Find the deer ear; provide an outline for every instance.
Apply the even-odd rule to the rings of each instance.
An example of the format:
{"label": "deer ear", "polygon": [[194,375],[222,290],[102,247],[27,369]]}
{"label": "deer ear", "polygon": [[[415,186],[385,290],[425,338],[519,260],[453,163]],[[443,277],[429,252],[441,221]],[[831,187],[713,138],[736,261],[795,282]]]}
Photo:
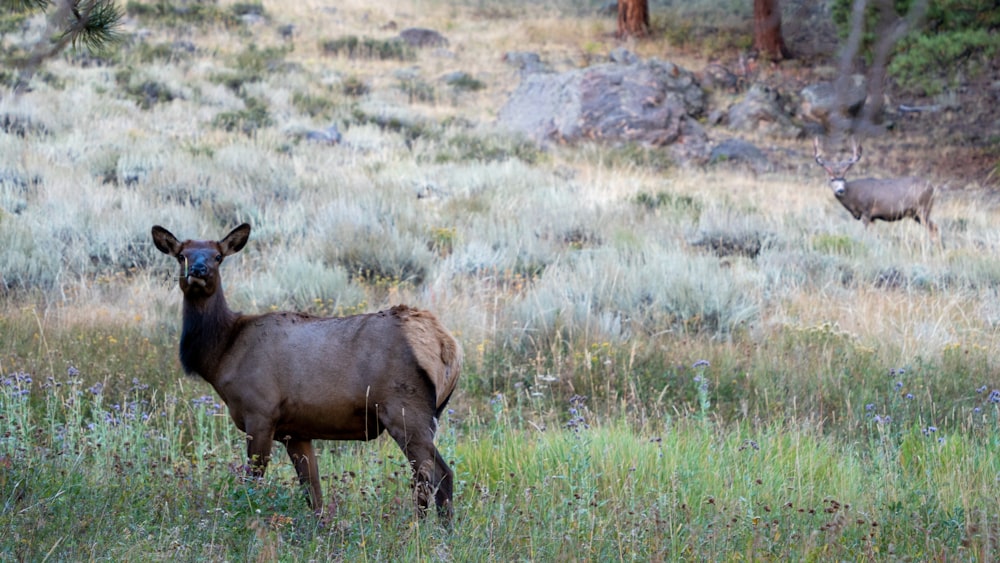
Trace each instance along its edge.
{"label": "deer ear", "polygon": [[223,255],[228,256],[239,252],[245,245],[248,241],[251,229],[250,224],[244,223],[232,231],[223,239],[219,243],[221,247]]}
{"label": "deer ear", "polygon": [[158,250],[168,255],[175,256],[179,253],[181,245],[175,236],[167,230],[157,225],[152,227],[151,231],[154,244]]}

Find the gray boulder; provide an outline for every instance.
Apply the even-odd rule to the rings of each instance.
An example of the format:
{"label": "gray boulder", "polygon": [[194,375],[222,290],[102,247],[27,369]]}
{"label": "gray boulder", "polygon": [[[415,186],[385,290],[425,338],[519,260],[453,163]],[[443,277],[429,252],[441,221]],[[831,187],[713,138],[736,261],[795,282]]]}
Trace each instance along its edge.
{"label": "gray boulder", "polygon": [[524,75],[521,83],[498,113],[498,123],[502,128],[521,133],[539,142],[574,142],[584,139],[636,142],[656,146],[671,146],[678,160],[703,159],[707,156],[707,135],[694,118],[703,114],[706,107],[705,95],[692,73],[671,63],[655,60],[628,64],[607,63],[560,73],[534,73]]}
{"label": "gray boulder", "polygon": [[782,108],[777,92],[763,85],[756,84],[750,88],[742,100],[730,107],[727,118],[730,129],[745,131],[759,131],[765,134],[789,138],[796,138],[802,135],[802,130],[792,122],[791,118]]}
{"label": "gray boulder", "polygon": [[540,56],[536,53],[532,52],[516,51],[509,51],[504,54],[502,60],[507,64],[522,71],[522,73],[542,72],[548,70],[546,66],[542,63]]}
{"label": "gray boulder", "polygon": [[400,39],[410,46],[415,48],[432,47],[446,47],[449,43],[447,39],[438,32],[434,30],[423,28],[408,28],[401,31],[399,34]]}
{"label": "gray boulder", "polygon": [[803,119],[820,124],[826,132],[831,131],[833,122],[838,118],[845,119],[856,117],[863,107],[867,97],[867,86],[865,77],[859,74],[847,77],[845,84],[845,97],[842,104],[838,99],[836,84],[829,82],[823,82],[807,86],[800,93],[801,100],[800,109],[800,115]]}
{"label": "gray boulder", "polygon": [[709,158],[709,164],[734,164],[749,167],[756,172],[763,172],[769,170],[771,166],[764,152],[755,145],[745,140],[733,138],[722,141],[712,148]]}

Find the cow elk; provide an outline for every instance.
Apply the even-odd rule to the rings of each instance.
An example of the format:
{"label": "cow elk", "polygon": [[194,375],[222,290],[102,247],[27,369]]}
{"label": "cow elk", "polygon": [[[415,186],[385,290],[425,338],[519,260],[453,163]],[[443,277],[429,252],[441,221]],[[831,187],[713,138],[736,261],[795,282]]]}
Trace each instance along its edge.
{"label": "cow elk", "polygon": [[853,156],[847,161],[829,163],[822,159],[818,137],[814,138],[815,160],[828,173],[830,185],[836,198],[856,219],[860,219],[866,227],[875,219],[890,222],[909,217],[926,226],[932,239],[939,239],[938,227],[929,219],[934,201],[934,187],[925,180],[912,177],[885,179],[864,178],[847,181],[845,177],[848,170],[861,159],[862,149],[858,141],[852,141]]}
{"label": "cow elk", "polygon": [[226,404],[233,422],[247,435],[248,468],[253,477],[262,477],[269,462],[274,439],[283,442],[312,507],[319,515],[323,510],[320,480],[312,440],[372,440],[386,430],[406,455],[414,475],[414,495],[420,514],[425,513],[432,496],[440,515],[449,520],[452,512],[453,473],[433,443],[439,418],[455,388],[461,369],[462,348],[432,313],[401,305],[376,313],[335,318],[290,312],[272,312],[253,316],[231,311],[224,298],[220,268],[225,257],[240,251],[248,241],[251,227],[243,223],[220,241],[180,240],[161,226],[151,227],[155,247],[178,260],[180,271],[179,284],[183,297],[183,321],[179,350],[180,361],[186,373],[199,375],[211,385]]}

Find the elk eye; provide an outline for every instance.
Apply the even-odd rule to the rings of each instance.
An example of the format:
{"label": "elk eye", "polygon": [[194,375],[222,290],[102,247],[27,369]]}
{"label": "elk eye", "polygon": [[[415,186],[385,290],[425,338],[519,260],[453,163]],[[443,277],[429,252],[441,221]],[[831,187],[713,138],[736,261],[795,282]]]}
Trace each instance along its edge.
{"label": "elk eye", "polygon": [[223,256],[222,254],[218,254],[215,259],[216,259],[217,262],[221,262],[223,260]]}

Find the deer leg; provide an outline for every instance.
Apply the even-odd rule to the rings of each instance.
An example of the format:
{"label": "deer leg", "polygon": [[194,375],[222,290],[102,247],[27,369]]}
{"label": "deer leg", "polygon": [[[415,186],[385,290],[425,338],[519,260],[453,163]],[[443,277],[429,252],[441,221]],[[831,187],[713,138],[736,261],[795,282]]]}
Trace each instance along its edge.
{"label": "deer leg", "polygon": [[296,470],[301,486],[307,487],[309,505],[317,514],[323,512],[322,493],[317,463],[313,446],[311,440],[297,440],[288,438],[285,443],[288,454]]}
{"label": "deer leg", "polygon": [[940,243],[940,234],[937,226],[930,218],[931,208],[928,206],[924,208],[921,219],[927,228],[932,239]]}

